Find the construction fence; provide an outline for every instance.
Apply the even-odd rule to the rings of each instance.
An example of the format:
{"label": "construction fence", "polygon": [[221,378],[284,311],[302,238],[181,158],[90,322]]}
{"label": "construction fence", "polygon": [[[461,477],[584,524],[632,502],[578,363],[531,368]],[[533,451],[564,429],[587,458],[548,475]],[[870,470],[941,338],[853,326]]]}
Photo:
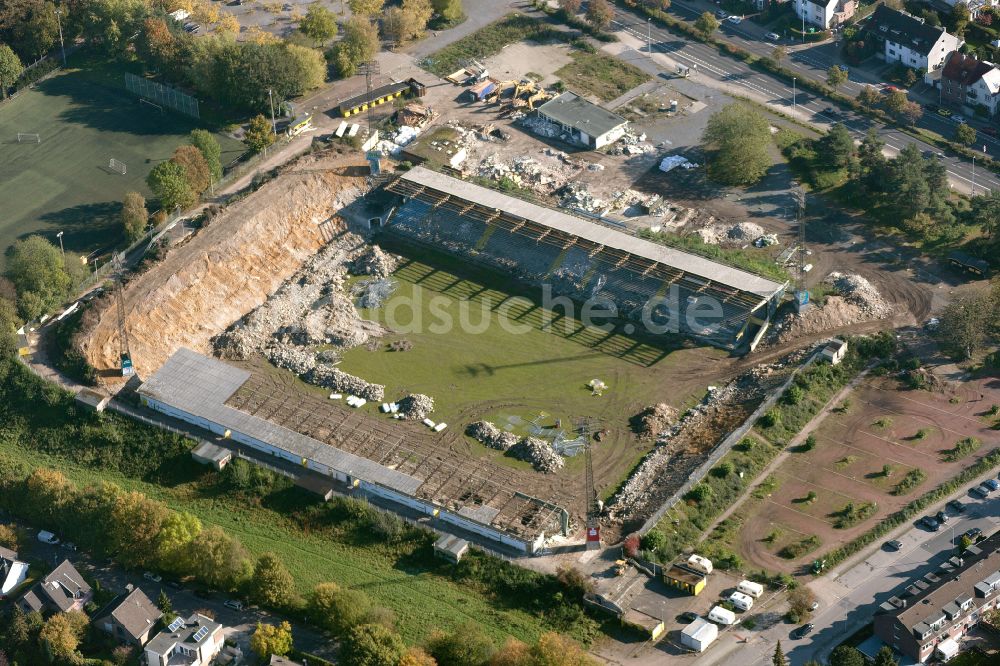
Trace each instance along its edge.
{"label": "construction fence", "polygon": [[199,103],[197,99],[173,88],[130,73],[124,73],[126,89],[140,97],[159,106],[171,109],[197,119],[200,119]]}

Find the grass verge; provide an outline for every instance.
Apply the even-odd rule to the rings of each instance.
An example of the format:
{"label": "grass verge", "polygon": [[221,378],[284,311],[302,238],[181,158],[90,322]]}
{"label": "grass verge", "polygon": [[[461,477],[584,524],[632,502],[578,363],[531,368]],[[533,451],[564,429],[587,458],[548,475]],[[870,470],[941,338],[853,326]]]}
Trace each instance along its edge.
{"label": "grass verge", "polygon": [[606,102],[613,100],[639,85],[648,81],[650,77],[633,65],[601,53],[593,53],[575,49],[571,54],[573,61],[555,72],[569,89],[576,91],[580,90],[589,92]]}

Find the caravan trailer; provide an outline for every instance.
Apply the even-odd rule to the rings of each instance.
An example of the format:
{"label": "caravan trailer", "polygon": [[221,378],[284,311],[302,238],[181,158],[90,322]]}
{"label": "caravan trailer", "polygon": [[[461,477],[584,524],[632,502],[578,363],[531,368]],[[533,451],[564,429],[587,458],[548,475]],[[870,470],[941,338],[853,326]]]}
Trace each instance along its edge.
{"label": "caravan trailer", "polygon": [[731,611],[720,606],[715,606],[710,611],[707,617],[711,621],[723,625],[732,625],[736,623],[736,615]]}
{"label": "caravan trailer", "polygon": [[762,596],[764,589],[762,585],[748,580],[742,580],[737,587],[737,591],[741,593],[757,599]]}

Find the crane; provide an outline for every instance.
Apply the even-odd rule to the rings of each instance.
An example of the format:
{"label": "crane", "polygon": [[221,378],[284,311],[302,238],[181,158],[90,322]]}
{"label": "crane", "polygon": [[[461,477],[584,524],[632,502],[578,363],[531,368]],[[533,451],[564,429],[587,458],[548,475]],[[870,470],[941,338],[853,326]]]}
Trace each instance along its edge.
{"label": "crane", "polygon": [[591,444],[593,423],[592,419],[579,419],[577,426],[577,431],[585,440],[584,450],[585,462],[586,531],[586,550],[597,550],[601,549],[600,524],[600,514],[602,507],[597,495],[594,478]]}

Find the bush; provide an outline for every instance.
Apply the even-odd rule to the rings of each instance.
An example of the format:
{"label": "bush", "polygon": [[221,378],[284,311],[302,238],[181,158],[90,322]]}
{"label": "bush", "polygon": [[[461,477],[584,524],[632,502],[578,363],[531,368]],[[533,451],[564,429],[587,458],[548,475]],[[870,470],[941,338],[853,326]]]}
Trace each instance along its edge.
{"label": "bush", "polygon": [[877,504],[870,502],[865,502],[860,504],[856,504],[852,501],[847,503],[843,508],[833,514],[834,519],[834,527],[837,529],[846,529],[855,525],[865,520],[873,515],[877,510]]}
{"label": "bush", "polygon": [[908,493],[926,480],[926,474],[920,468],[915,468],[908,471],[900,481],[896,485],[892,492],[893,495],[900,496]]}
{"label": "bush", "polygon": [[662,552],[667,542],[666,535],[661,531],[656,529],[652,529],[642,536],[641,545],[644,550],[657,551]]}
{"label": "bush", "polygon": [[698,483],[689,491],[685,494],[684,498],[689,501],[699,504],[703,504],[712,499],[714,493],[713,492],[711,487],[705,483]]}
{"label": "bush", "polygon": [[808,452],[814,449],[816,445],[817,441],[815,435],[811,434],[806,437],[806,438],[801,447],[802,451]]}
{"label": "bush", "polygon": [[724,479],[731,475],[735,472],[735,465],[730,461],[724,461],[711,470],[711,474],[716,477]]}
{"label": "bush", "polygon": [[779,557],[787,559],[797,559],[805,555],[819,547],[822,543],[818,536],[811,535],[805,538],[787,545],[778,552]]}
{"label": "bush", "polygon": [[981,442],[978,438],[972,437],[967,437],[958,441],[954,447],[945,451],[942,455],[942,459],[947,462],[954,462],[969,455],[981,447]]}
{"label": "bush", "polygon": [[797,384],[792,384],[785,392],[782,397],[785,404],[792,405],[797,405],[802,401],[805,396],[805,392],[803,388]]}

